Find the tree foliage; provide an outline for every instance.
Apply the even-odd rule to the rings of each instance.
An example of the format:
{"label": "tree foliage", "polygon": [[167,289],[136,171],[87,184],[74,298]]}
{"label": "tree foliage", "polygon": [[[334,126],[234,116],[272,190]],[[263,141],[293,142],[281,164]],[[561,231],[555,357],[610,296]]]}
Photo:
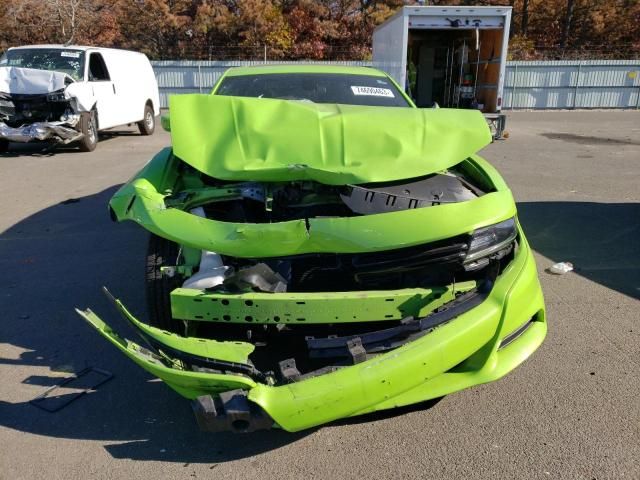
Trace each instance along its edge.
{"label": "tree foliage", "polygon": [[[0,51],[10,46],[39,43],[71,43],[121,47],[143,51],[152,58],[175,59],[228,59],[261,58],[266,54],[269,59],[364,59],[370,57],[372,30],[399,7],[410,2],[399,0],[1,0],[0,5]],[[512,58],[535,58],[558,55],[568,51],[597,54],[605,51],[621,58],[637,57],[640,52],[640,0],[431,0],[430,5],[509,5],[513,7],[511,53]]]}

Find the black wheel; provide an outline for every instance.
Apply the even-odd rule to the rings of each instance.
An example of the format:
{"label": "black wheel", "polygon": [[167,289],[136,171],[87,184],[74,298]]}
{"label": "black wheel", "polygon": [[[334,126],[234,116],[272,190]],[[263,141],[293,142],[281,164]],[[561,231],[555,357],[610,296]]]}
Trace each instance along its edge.
{"label": "black wheel", "polygon": [[92,112],[85,112],[81,114],[80,123],[80,130],[83,136],[79,141],[79,147],[82,152],[90,152],[95,150],[98,140],[97,116],[95,110],[90,111]]}
{"label": "black wheel", "polygon": [[146,294],[149,320],[149,324],[169,331],[177,332],[185,327],[183,323],[172,319],[170,301],[170,292],[182,284],[182,277],[176,274],[172,277],[162,274],[161,267],[166,266],[174,266],[178,263],[179,249],[177,244],[158,236],[151,234],[149,239],[146,264]]}
{"label": "black wheel", "polygon": [[152,106],[150,104],[146,104],[145,107],[143,120],[137,123],[140,133],[140,134],[145,136],[153,134],[155,129],[155,118]]}
{"label": "black wheel", "polygon": [[0,139],[0,153],[4,153],[8,151],[9,146],[9,142],[8,141],[4,139]]}

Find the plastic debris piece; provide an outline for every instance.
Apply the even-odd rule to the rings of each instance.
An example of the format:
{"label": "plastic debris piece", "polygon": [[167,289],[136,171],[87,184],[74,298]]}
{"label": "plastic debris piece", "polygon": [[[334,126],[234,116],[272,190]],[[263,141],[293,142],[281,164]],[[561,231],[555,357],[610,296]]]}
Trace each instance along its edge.
{"label": "plastic debris piece", "polygon": [[562,275],[569,272],[573,270],[574,268],[573,264],[569,262],[558,262],[553,265],[547,269],[547,272],[550,273],[558,275]]}

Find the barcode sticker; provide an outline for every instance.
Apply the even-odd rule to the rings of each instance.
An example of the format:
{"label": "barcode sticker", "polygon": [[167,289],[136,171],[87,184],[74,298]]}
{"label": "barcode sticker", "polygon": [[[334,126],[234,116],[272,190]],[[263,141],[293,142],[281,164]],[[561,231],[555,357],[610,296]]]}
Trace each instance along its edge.
{"label": "barcode sticker", "polygon": [[391,89],[385,88],[376,87],[360,86],[351,86],[351,89],[354,95],[374,96],[383,97],[394,98],[394,95]]}

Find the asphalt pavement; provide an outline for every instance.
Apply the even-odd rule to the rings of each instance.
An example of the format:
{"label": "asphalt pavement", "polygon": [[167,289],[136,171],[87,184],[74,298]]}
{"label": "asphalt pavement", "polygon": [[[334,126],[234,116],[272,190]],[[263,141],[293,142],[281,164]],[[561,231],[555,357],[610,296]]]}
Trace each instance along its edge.
{"label": "asphalt pavement", "polygon": [[[513,190],[522,224],[535,253],[546,301],[549,330],[545,343],[527,362],[498,382],[473,388],[428,404],[347,420],[296,434],[276,430],[244,435],[199,432],[187,401],[136,366],[95,333],[74,312],[74,307],[90,307],[126,333],[130,332],[101,293],[104,284],[144,319],[143,276],[147,234],[136,225],[111,223],[106,206],[109,197],[171,139],[165,131],[143,138],[132,127],[103,135],[95,153],[81,153],[69,148],[44,151],[38,146],[21,146],[0,157],[0,479],[163,478],[419,478],[640,479],[640,111],[578,111],[574,112],[508,112],[509,138],[486,147],[482,154],[500,170]],[[56,413],[43,412],[28,402],[70,373],[91,365],[113,372],[114,378]],[[556,261],[571,261],[576,270],[560,277],[544,272]]]}

